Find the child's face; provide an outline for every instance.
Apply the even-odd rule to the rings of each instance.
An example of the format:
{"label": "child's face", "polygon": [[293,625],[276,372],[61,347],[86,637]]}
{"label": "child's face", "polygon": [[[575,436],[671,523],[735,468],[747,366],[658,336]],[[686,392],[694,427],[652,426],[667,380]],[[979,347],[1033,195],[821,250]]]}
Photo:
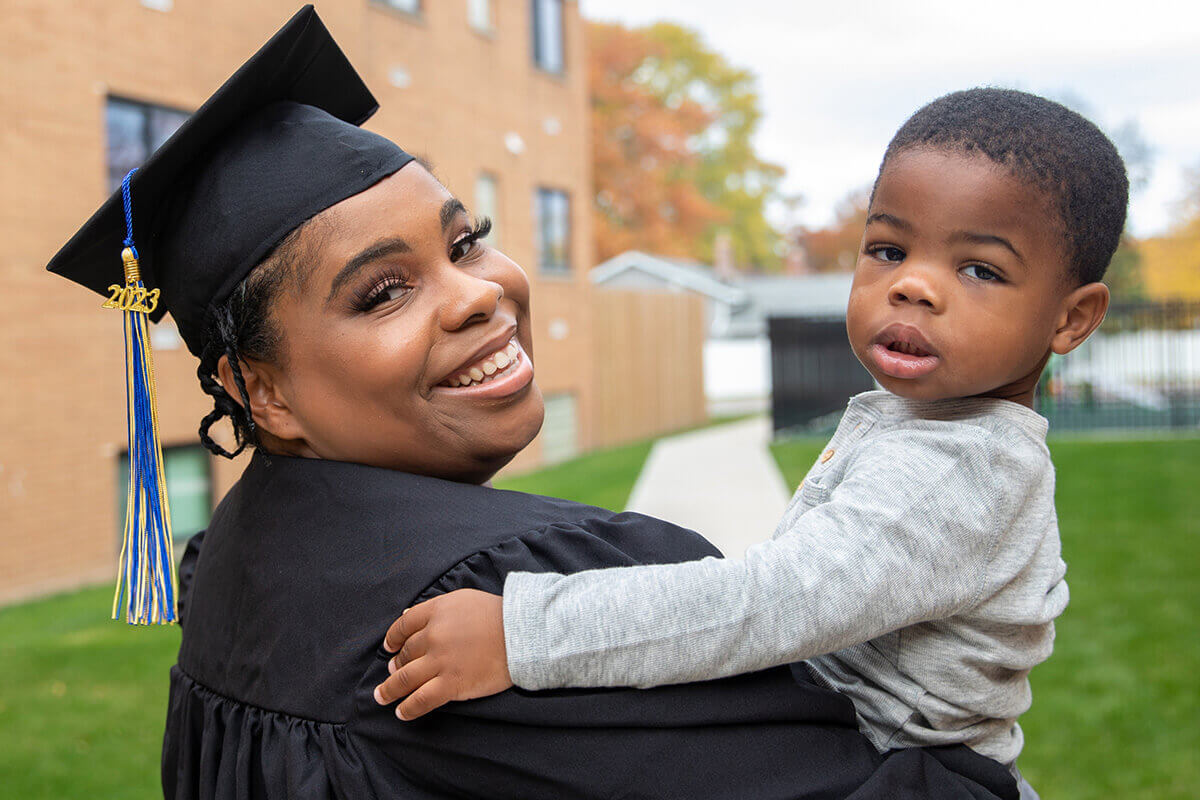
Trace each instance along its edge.
{"label": "child's face", "polygon": [[1042,195],[984,157],[931,149],[915,149],[894,155],[878,180],[856,268],[847,314],[848,337],[857,357],[884,389],[912,399],[939,399],[982,395],[1003,397],[1031,405],[1034,387],[1051,350],[1072,349],[1094,326],[1071,344],[1061,337],[1075,293],[1067,278],[1066,253],[1059,220]]}

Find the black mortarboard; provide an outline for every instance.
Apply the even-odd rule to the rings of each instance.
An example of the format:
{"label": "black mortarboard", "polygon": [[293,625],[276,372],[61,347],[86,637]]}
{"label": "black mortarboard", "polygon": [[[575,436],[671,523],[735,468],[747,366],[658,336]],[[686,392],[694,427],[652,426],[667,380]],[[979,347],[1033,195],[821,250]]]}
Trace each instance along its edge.
{"label": "black mortarboard", "polygon": [[[130,180],[134,231],[143,281],[148,289],[161,288],[161,301],[150,317],[155,323],[169,310],[190,350],[199,357],[203,347],[203,329],[209,305],[220,302],[295,227],[328,207],[373,185],[411,161],[411,157],[389,140],[359,128],[378,108],[377,102],[310,5],[300,10],[146,161]],[[121,253],[126,229],[121,191],[116,191],[53,258],[48,269],[103,294],[122,277]]]}
{"label": "black mortarboard", "polygon": [[237,285],[289,232],[325,209],[368,188],[413,159],[389,140],[358,128],[379,106],[310,5],[303,8],[203,104],[140,168],[126,176],[122,185],[51,260],[48,269],[109,297],[104,306],[124,312],[130,476],[124,539],[113,617],[124,601],[130,623],[166,623],[175,620],[175,590],[169,511],[158,431],[154,380],[147,322],[171,313],[190,352],[203,355],[209,309],[226,299]]}

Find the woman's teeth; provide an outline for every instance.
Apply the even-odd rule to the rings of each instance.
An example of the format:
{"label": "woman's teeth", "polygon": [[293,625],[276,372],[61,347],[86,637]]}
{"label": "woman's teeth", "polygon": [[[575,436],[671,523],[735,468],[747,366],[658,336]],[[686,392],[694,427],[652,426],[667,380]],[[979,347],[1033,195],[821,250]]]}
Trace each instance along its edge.
{"label": "woman's teeth", "polygon": [[445,381],[441,385],[449,387],[455,387],[477,385],[488,382],[499,376],[518,361],[520,352],[518,345],[510,340],[506,347],[486,357],[462,373]]}

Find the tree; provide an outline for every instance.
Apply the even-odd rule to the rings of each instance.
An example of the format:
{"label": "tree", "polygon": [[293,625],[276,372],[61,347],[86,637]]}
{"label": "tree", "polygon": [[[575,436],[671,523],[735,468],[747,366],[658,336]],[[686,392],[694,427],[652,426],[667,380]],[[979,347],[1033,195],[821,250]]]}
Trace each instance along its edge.
{"label": "tree", "polygon": [[762,116],[752,73],[729,65],[722,56],[709,50],[695,32],[668,22],[631,30],[619,25],[592,23],[589,28],[589,77],[591,90],[598,244],[602,258],[632,247],[711,261],[719,234],[727,232],[738,267],[772,268],[778,265],[780,236],[765,218],[766,204],[777,195],[784,170],[759,158],[750,141]]}
{"label": "tree", "polygon": [[1179,220],[1166,234],[1141,241],[1139,248],[1143,261],[1142,272],[1145,278],[1147,294],[1163,299],[1176,298],[1200,299],[1200,165],[1186,173],[1187,191],[1178,206]]}
{"label": "tree", "polygon": [[663,58],[663,49],[641,30],[630,30],[618,25],[593,23],[589,25],[589,79],[591,98],[596,231],[599,258],[605,259],[629,249],[641,249],[667,255],[696,256],[696,245],[710,225],[725,218],[721,211],[700,192],[694,177],[699,167],[699,156],[689,144],[711,124],[713,116],[696,102],[685,99],[670,108],[656,92],[637,77],[646,60]]}
{"label": "tree", "polygon": [[803,251],[808,269],[814,272],[848,272],[854,269],[866,222],[870,192],[870,186],[854,190],[845,196],[836,209],[834,222],[825,228],[813,229],[801,226],[792,230],[789,235],[789,244]]}

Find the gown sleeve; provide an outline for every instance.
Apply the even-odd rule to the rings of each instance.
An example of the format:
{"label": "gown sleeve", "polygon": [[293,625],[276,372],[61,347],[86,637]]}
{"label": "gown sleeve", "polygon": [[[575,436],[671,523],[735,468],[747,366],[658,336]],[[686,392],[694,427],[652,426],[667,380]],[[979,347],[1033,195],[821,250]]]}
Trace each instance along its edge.
{"label": "gown sleeve", "polygon": [[205,534],[205,530],[201,530],[189,539],[179,565],[178,572],[178,593],[177,600],[178,624],[183,625],[187,598],[195,572],[197,563]]}
{"label": "gown sleeve", "polygon": [[[850,700],[813,683],[806,667],[797,664],[714,681],[652,688],[527,691],[516,688],[488,698],[452,704],[410,723],[395,719],[394,706],[380,707],[373,701],[372,688],[386,677],[386,654],[382,652],[356,691],[356,713],[349,729],[372,774],[372,785],[418,785],[433,796],[539,798],[798,798],[821,797],[866,800],[933,798],[1015,799],[1015,783],[1002,766],[962,748],[952,749],[949,766],[934,753],[916,752],[900,761],[879,755],[857,729]],[[570,572],[597,566],[621,566],[653,560],[653,524],[668,524],[628,514],[576,525],[561,523],[501,542],[456,564],[425,589],[417,601],[462,587],[500,593],[507,572],[519,570]]]}

